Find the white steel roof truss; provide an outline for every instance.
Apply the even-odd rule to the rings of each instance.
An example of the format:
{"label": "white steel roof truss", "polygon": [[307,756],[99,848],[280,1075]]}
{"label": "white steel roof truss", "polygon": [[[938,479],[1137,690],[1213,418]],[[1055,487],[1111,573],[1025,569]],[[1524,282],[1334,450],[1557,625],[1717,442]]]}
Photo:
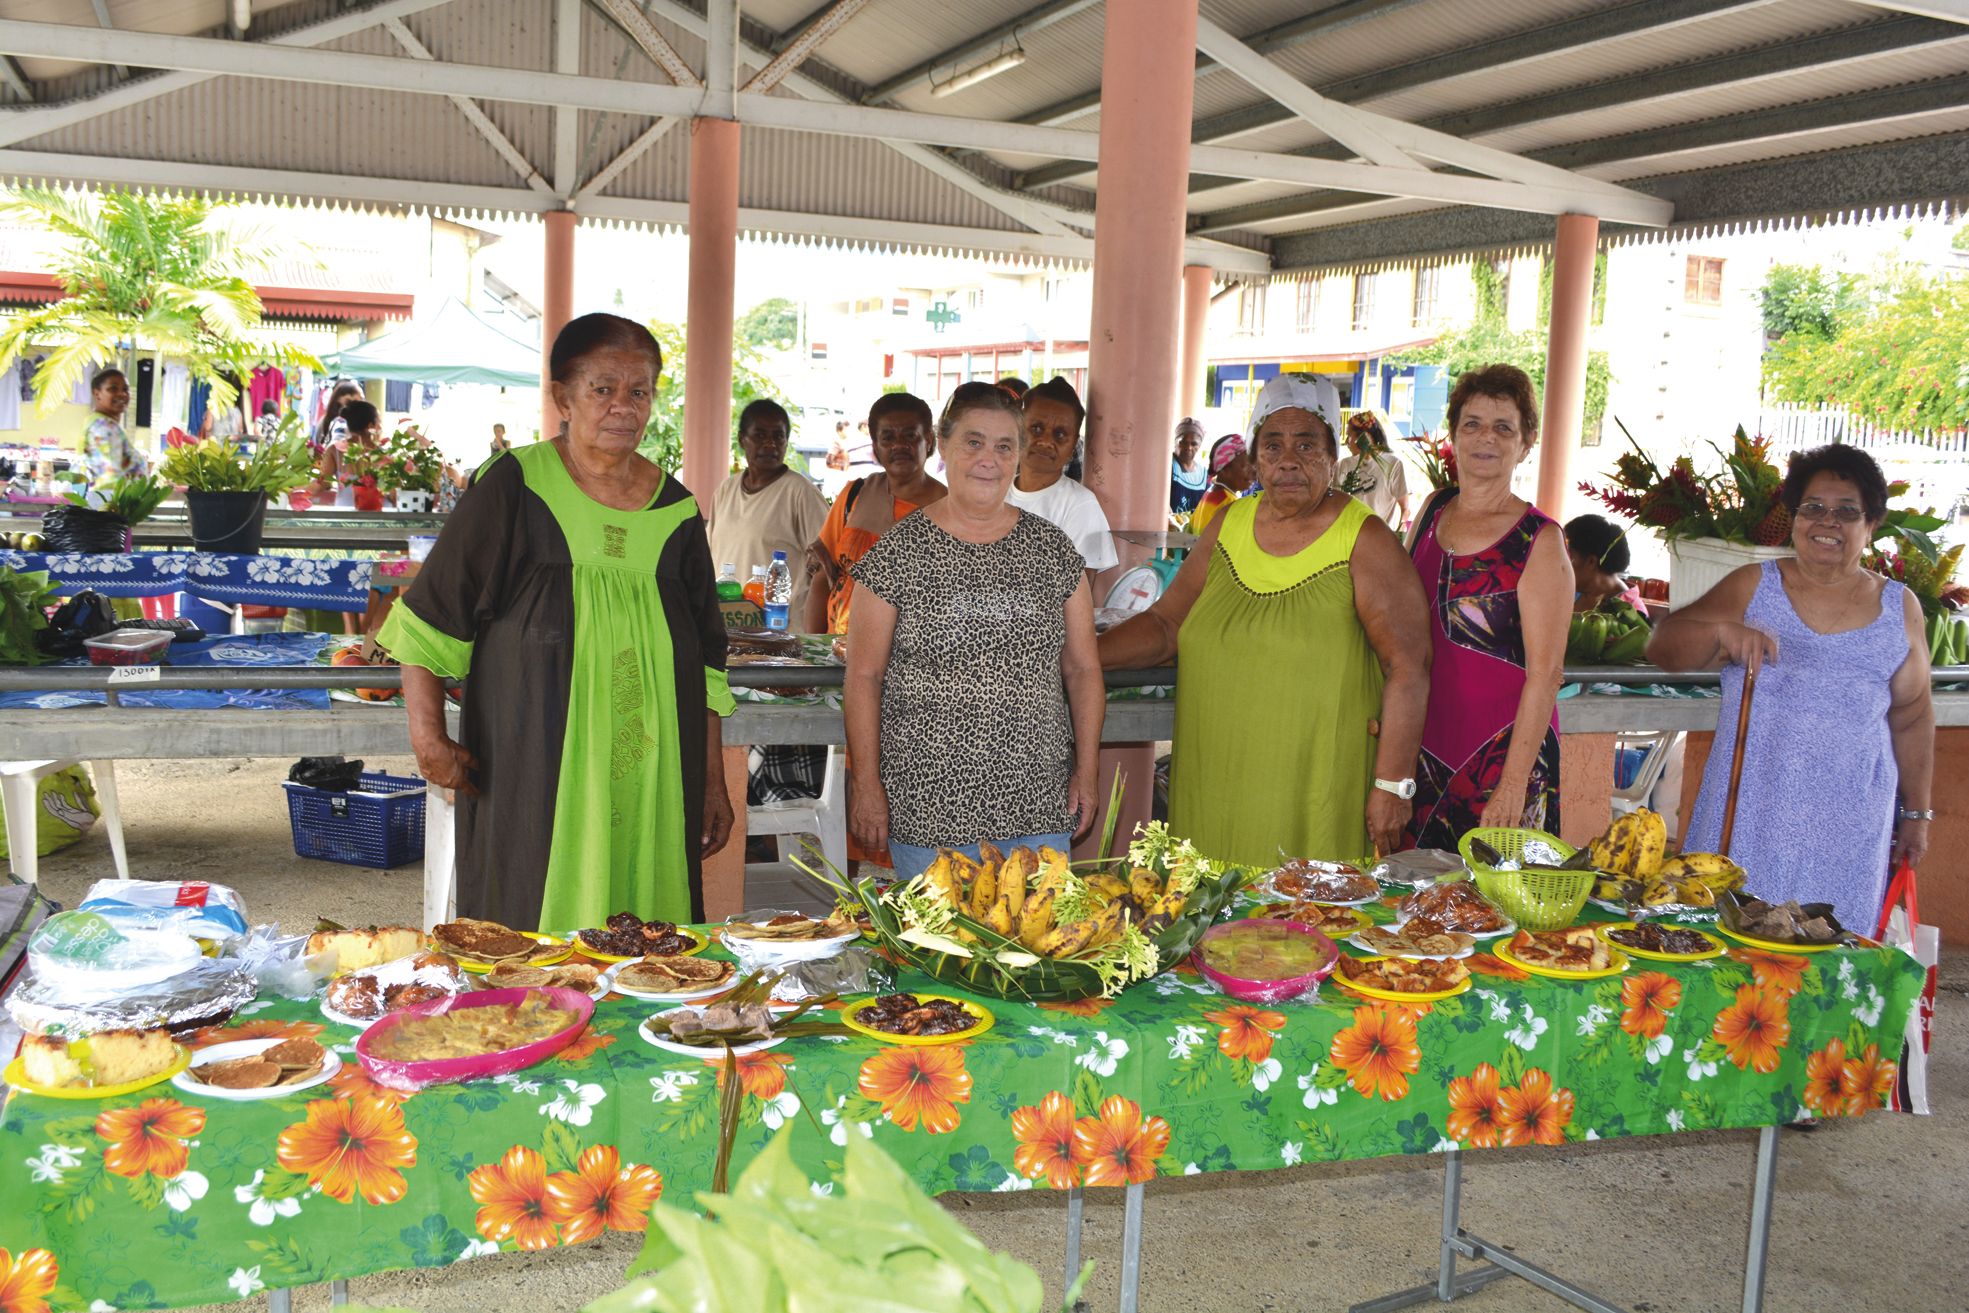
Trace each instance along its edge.
{"label": "white steel roof truss", "polygon": [[[535,191],[551,194],[553,189],[527,158],[480,108],[473,99],[453,94],[448,98],[468,122],[514,169],[525,183]],[[388,18],[383,25],[393,38],[412,58],[422,61],[435,61],[435,56],[399,18]]]}

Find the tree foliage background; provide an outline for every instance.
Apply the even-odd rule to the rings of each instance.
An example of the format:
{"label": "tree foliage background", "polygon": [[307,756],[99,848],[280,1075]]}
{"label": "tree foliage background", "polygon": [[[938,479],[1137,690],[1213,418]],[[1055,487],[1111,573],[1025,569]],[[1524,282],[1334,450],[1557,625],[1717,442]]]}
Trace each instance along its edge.
{"label": "tree foliage background", "polygon": [[[1543,401],[1547,346],[1545,327],[1549,324],[1551,293],[1549,261],[1541,277],[1539,329],[1512,332],[1507,325],[1505,284],[1494,265],[1480,258],[1469,266],[1475,289],[1476,312],[1473,324],[1445,335],[1432,344],[1403,353],[1394,363],[1402,365],[1441,365],[1452,382],[1458,375],[1496,363],[1508,363],[1525,371]],[[1596,434],[1606,408],[1611,373],[1606,351],[1592,351],[1588,354],[1582,432]],[[1593,293],[1594,321],[1598,321],[1600,308],[1604,303],[1605,255],[1596,258]]]}
{"label": "tree foliage background", "polygon": [[63,290],[60,300],[15,314],[0,335],[0,369],[33,348],[49,351],[32,382],[44,408],[66,396],[87,371],[115,362],[131,373],[136,355],[158,350],[184,362],[193,377],[209,383],[219,404],[228,404],[237,393],[226,375],[244,378],[258,361],[292,368],[320,363],[295,347],[254,339],[264,310],[250,277],[264,270],[281,251],[269,231],[239,224],[235,210],[202,198],[129,192],[78,193],[22,186],[0,208],[0,215],[27,223],[59,239],[49,269]]}
{"label": "tree foliage background", "polygon": [[1900,264],[1868,276],[1829,274],[1815,266],[1777,265],[1768,273],[1761,295],[1766,332],[1772,341],[1762,365],[1767,392],[1777,400],[1843,409],[1868,422],[1894,430],[1954,430],[1969,426],[1969,278],[1932,274]]}
{"label": "tree foliage background", "polygon": [[[649,325],[661,348],[663,361],[655,402],[639,451],[671,474],[681,469],[685,383],[685,333],[684,326],[653,321]],[[764,397],[786,405],[787,397],[764,371],[760,351],[748,342],[734,338],[733,373],[733,420],[752,401]],[[731,465],[736,469],[741,457],[735,433],[731,442]],[[800,469],[804,466],[795,453],[789,451],[788,464]]]}
{"label": "tree foliage background", "polygon": [[756,305],[739,317],[734,326],[734,342],[743,343],[758,351],[789,350],[797,344],[799,329],[799,314],[797,306],[785,297],[775,297]]}

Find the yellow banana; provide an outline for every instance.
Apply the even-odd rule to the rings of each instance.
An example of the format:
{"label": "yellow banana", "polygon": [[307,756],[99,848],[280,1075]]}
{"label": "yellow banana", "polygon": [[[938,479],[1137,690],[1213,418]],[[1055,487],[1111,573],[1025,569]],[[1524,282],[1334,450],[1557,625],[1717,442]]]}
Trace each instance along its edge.
{"label": "yellow banana", "polygon": [[1037,869],[1037,860],[1032,848],[1020,847],[1007,857],[998,874],[998,899],[1008,903],[1013,921],[1017,922],[1028,891],[1029,882]]}
{"label": "yellow banana", "polygon": [[1126,907],[1117,899],[1106,904],[1094,918],[1095,928],[1087,943],[1086,948],[1098,947],[1116,938],[1121,934],[1126,922]]}
{"label": "yellow banana", "polygon": [[980,859],[983,864],[1002,864],[1004,857],[1003,852],[990,842],[980,844]]}
{"label": "yellow banana", "polygon": [[1003,936],[1011,937],[1015,923],[1011,904],[1006,892],[1001,891],[1000,896],[993,900],[985,918],[985,923],[994,931]]}
{"label": "yellow banana", "polygon": [[1048,958],[1062,958],[1070,956],[1086,948],[1095,931],[1097,918],[1088,918],[1063,926],[1057,926],[1040,935],[1029,945],[1034,952]]}
{"label": "yellow banana", "polygon": [[1701,880],[1693,878],[1686,878],[1675,883],[1676,901],[1695,906],[1715,906],[1716,895],[1711,886]]}
{"label": "yellow banana", "polygon": [[1040,858],[1041,864],[1038,876],[1028,887],[1028,899],[1044,891],[1050,890],[1056,893],[1063,888],[1070,873],[1069,862],[1064,855],[1050,849],[1043,849]]}
{"label": "yellow banana", "polygon": [[997,895],[998,883],[997,875],[998,865],[996,861],[988,861],[983,865],[971,890],[970,913],[975,920],[985,920]]}
{"label": "yellow banana", "polygon": [[1636,866],[1634,874],[1645,879],[1653,878],[1660,870],[1666,853],[1667,832],[1665,818],[1652,810],[1640,809],[1630,815],[1636,826]]}
{"label": "yellow banana", "polygon": [[1043,885],[1027,897],[1019,917],[1017,936],[1023,946],[1036,950],[1037,942],[1055,927],[1053,911],[1058,889]]}
{"label": "yellow banana", "polygon": [[1131,875],[1129,882],[1129,892],[1141,907],[1147,908],[1162,895],[1163,882],[1154,871],[1144,867],[1136,867]]}
{"label": "yellow banana", "polygon": [[924,873],[927,887],[945,901],[955,906],[963,906],[963,895],[957,879],[957,869],[950,852],[946,850],[941,852]]}
{"label": "yellow banana", "polygon": [[1104,872],[1088,878],[1087,885],[1109,900],[1119,899],[1129,893],[1129,885],[1118,876]]}

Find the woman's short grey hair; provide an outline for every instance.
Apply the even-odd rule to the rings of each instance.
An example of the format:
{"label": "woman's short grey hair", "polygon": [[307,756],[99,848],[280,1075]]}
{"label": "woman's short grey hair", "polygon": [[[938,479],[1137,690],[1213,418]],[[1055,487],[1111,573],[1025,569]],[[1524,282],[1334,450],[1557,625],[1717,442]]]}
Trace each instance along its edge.
{"label": "woman's short grey hair", "polygon": [[1021,449],[1025,446],[1025,432],[1020,401],[999,388],[995,383],[971,382],[961,385],[951,393],[937,422],[937,433],[940,445],[950,440],[963,416],[971,412],[982,410],[1004,414],[1013,418]]}

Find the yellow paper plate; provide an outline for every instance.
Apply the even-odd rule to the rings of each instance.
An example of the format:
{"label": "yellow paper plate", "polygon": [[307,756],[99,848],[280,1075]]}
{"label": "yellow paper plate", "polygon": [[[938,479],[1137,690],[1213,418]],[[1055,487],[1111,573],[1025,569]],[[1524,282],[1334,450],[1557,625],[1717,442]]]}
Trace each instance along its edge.
{"label": "yellow paper plate", "polygon": [[[1337,943],[1375,923],[1359,907],[1337,906],[1330,909],[1348,914],[1353,920],[1350,928],[1321,929],[1320,932]],[[1263,907],[1271,904],[1262,904],[1246,914],[1246,919],[1270,919],[1285,920],[1289,918],[1260,918]],[[1311,926],[1309,922],[1292,921],[1293,923]]]}
{"label": "yellow paper plate", "polygon": [[1719,919],[1717,928],[1720,932],[1748,946],[1766,951],[1784,954],[1810,954],[1828,951],[1842,946],[1838,942],[1819,944],[1793,944],[1767,940],[1755,937],[1733,930],[1722,924]]}
{"label": "yellow paper plate", "polygon": [[[527,938],[546,944],[559,945],[563,951],[541,958],[530,960],[523,965],[536,966],[549,966],[564,962],[573,955],[574,949],[572,945],[553,936],[537,932],[519,932]],[[466,972],[481,975],[487,974],[493,969],[495,964],[477,962],[459,958],[457,963]],[[443,952],[441,947],[433,945],[434,951]]]}
{"label": "yellow paper plate", "polygon": [[1595,925],[1595,935],[1617,952],[1631,957],[1668,962],[1689,962],[1711,959],[1722,955],[1727,947],[1712,935],[1692,927],[1676,925],[1671,928],[1692,932],[1702,936],[1712,947],[1693,954],[1674,954],[1643,949],[1612,940],[1609,931],[1631,928],[1636,924],[1630,920]]}
{"label": "yellow paper plate", "polygon": [[[587,947],[576,932],[570,939],[571,948],[587,958],[597,961],[616,963],[642,959],[643,954],[628,956],[604,953]],[[674,956],[691,956],[701,952],[708,946],[708,939],[702,934],[688,927],[679,925],[676,932],[691,941],[691,946]]]}
{"label": "yellow paper plate", "polygon": [[[1353,982],[1336,972],[1328,978],[1338,986],[1363,997],[1383,1001],[1418,1004],[1440,1001],[1462,994],[1472,988],[1474,977],[1468,976],[1449,990],[1421,993],[1412,993],[1388,990]],[[1368,961],[1384,960],[1378,957],[1368,957],[1359,960]]]}
{"label": "yellow paper plate", "polygon": [[1598,980],[1624,973],[1631,964],[1625,949],[1609,945],[1612,964],[1603,969],[1584,971],[1565,970],[1544,965],[1525,962],[1511,953],[1507,944],[1498,944],[1492,951],[1499,959],[1531,974],[1554,979],[1579,981]]}
{"label": "yellow paper plate", "polygon": [[179,1045],[177,1049],[177,1058],[168,1069],[141,1080],[110,1086],[47,1088],[26,1081],[24,1060],[17,1057],[8,1064],[0,1076],[8,1085],[21,1091],[51,1098],[71,1100],[98,1100],[134,1093],[165,1082],[188,1066],[192,1056],[190,1048]]}
{"label": "yellow paper plate", "polygon": [[942,994],[919,993],[914,996],[924,1002],[941,999],[956,1003],[966,1011],[980,1018],[976,1024],[963,1030],[934,1036],[914,1036],[893,1034],[867,1025],[858,1020],[854,1014],[872,1002],[873,998],[862,998],[843,1004],[839,1014],[841,1022],[854,1032],[881,1042],[907,1046],[934,1046],[964,1041],[985,1033],[995,1025],[995,1016],[981,1004],[971,1000]]}

